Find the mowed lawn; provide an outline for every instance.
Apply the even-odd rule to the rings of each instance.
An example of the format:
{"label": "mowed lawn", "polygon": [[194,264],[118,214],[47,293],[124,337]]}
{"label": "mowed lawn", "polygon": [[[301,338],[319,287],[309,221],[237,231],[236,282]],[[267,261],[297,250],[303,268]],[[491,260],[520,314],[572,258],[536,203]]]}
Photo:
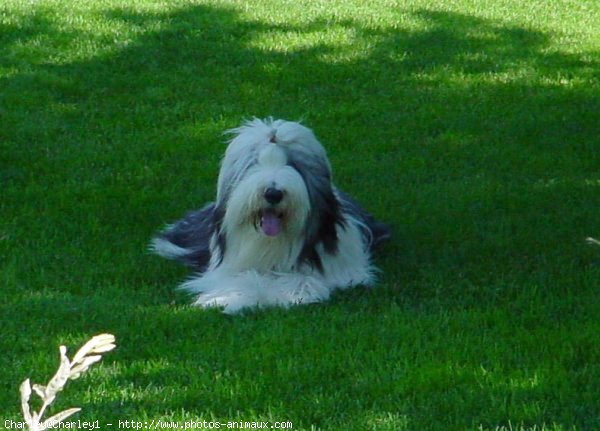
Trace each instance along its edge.
{"label": "mowed lawn", "polygon": [[[585,237],[600,237],[600,2],[593,0],[482,0],[314,1],[2,0],[0,7],[0,421],[20,419],[19,383],[27,377],[44,384],[58,366],[58,345],[66,344],[71,354],[90,336],[108,331],[117,337],[118,348],[60,395],[48,414],[76,405],[84,410],[72,418],[99,422],[103,429],[115,429],[118,421],[290,421],[296,430],[600,430],[600,246],[586,244]],[[271,116],[302,121],[313,129],[329,152],[336,184],[393,227],[394,237],[375,257],[381,272],[377,287],[338,293],[327,304],[257,311],[236,317],[189,307],[189,299],[174,289],[188,274],[185,269],[151,255],[145,250],[154,231],[214,197],[219,161],[225,147],[222,132],[248,118]]]}

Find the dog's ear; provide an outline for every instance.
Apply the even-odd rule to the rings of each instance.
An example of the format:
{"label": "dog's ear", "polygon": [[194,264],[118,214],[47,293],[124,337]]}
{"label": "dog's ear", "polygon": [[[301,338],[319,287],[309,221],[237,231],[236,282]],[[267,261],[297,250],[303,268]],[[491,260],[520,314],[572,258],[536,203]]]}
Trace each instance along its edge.
{"label": "dog's ear", "polygon": [[318,237],[323,244],[325,251],[331,254],[337,253],[338,249],[338,239],[336,225],[342,224],[342,221],[340,205],[331,187],[322,198],[323,202],[321,207],[319,209],[319,216]]}
{"label": "dog's ear", "polygon": [[293,153],[288,156],[288,164],[298,172],[303,179],[308,192],[312,213],[307,224],[305,234],[305,242],[299,260],[310,265],[322,272],[323,268],[322,263],[316,248],[317,244],[322,243],[324,250],[331,255],[337,253],[338,249],[337,225],[343,225],[343,218],[341,214],[341,206],[334,192],[331,182],[331,176],[328,164],[324,163],[317,159],[310,160],[296,161]]}
{"label": "dog's ear", "polygon": [[313,210],[318,212],[314,217],[310,219],[306,229],[306,240],[299,258],[300,261],[307,263],[321,272],[323,272],[323,267],[320,256],[315,247],[321,242],[326,252],[330,254],[336,254],[338,251],[338,238],[336,225],[343,225],[340,205],[332,189],[325,194],[321,193],[317,200],[321,202],[318,205],[313,203]]}

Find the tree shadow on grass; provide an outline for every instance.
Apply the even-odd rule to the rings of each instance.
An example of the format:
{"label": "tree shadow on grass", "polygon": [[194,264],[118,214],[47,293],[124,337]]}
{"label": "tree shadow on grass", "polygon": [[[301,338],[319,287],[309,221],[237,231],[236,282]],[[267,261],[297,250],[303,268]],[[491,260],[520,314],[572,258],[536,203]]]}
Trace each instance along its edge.
{"label": "tree shadow on grass", "polygon": [[[139,252],[152,230],[198,201],[211,199],[222,146],[220,132],[250,115],[305,118],[329,150],[338,184],[359,198],[381,218],[394,223],[399,237],[381,255],[385,283],[415,281],[420,267],[433,267],[489,273],[531,263],[518,250],[547,256],[548,244],[530,244],[529,228],[555,245],[593,226],[587,210],[574,208],[568,200],[596,199],[579,181],[594,176],[598,165],[599,60],[596,52],[585,57],[549,50],[552,35],[461,14],[424,10],[411,14],[423,24],[421,30],[382,29],[347,20],[310,22],[305,25],[270,24],[247,20],[232,9],[196,6],[167,13],[138,13],[125,9],[108,10],[97,17],[128,29],[130,36],[112,43],[109,36],[66,30],[41,12],[5,27],[0,40],[1,93],[0,168],[7,215],[16,217],[19,225],[7,240],[17,248],[40,251],[22,256],[17,282],[27,286],[64,286],[64,267],[85,267],[92,260],[95,271],[72,271],[68,286],[123,285],[123,277],[153,286],[176,282],[169,273]],[[328,373],[311,379],[303,364],[288,356],[289,366],[277,372],[285,382],[278,390],[283,408],[293,404],[297,392],[322,403],[328,394]],[[245,407],[244,399],[256,399],[256,410],[269,410],[268,378],[258,376],[256,386],[210,401],[214,411],[225,401]],[[349,375],[340,377],[339,390],[357,395],[355,404],[345,401],[357,417],[376,410],[377,386],[362,382],[370,395],[361,399],[361,386]],[[226,338],[234,345],[224,363],[215,365],[219,374],[234,373],[237,350],[250,354],[244,330],[242,336]],[[560,398],[550,385],[539,394],[551,400],[549,409],[524,418],[533,421],[551,419],[548,412],[559,411]],[[166,358],[177,363],[179,350],[189,362],[191,355],[185,335],[173,341]],[[63,53],[79,43],[97,44],[98,54],[68,57]],[[205,400],[189,391],[166,408],[190,407]],[[390,393],[403,397],[407,389],[390,380],[380,386],[388,392],[386,408],[391,407]],[[318,410],[310,417],[327,428],[326,410]],[[578,231],[555,222],[565,217],[579,221]],[[327,370],[327,360],[312,354],[314,369]],[[373,366],[373,360],[365,349],[353,359]],[[455,417],[453,426],[471,426],[475,418]],[[496,401],[481,407],[481,422],[497,406]],[[538,185],[557,179],[565,185],[555,190]],[[162,378],[162,367],[155,376],[140,377],[141,385]],[[581,413],[572,420],[586,428],[589,417]],[[323,39],[299,44],[303,37],[323,33]],[[539,224],[534,215],[541,210],[552,216]],[[254,378],[247,369],[238,377],[246,382]],[[65,331],[58,320],[47,332]],[[353,356],[351,346],[343,346],[340,355]],[[471,381],[463,386],[464,396],[477,384]],[[568,191],[561,206],[552,200]],[[279,43],[264,45],[267,34]],[[282,335],[279,354],[286,357]],[[299,353],[314,345],[296,346]],[[128,317],[143,319],[130,309]],[[190,317],[182,332],[195,323]],[[423,422],[426,413],[413,411]],[[167,313],[168,326],[177,322]]]}

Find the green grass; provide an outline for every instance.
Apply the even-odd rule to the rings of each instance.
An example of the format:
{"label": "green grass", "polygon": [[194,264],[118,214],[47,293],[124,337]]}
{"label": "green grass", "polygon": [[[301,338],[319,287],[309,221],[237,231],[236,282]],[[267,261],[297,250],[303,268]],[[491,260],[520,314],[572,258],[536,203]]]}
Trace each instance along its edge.
{"label": "green grass", "polygon": [[[77,405],[84,409],[76,418],[105,424],[122,420],[290,420],[298,430],[600,430],[600,248],[585,244],[584,237],[600,235],[600,3],[594,0],[451,0],[347,1],[226,1],[4,0],[0,5],[0,317],[0,423],[19,419],[18,384],[26,377],[43,384],[56,369],[59,343],[74,350],[94,333],[114,332],[119,346],[99,366],[60,395],[53,411]],[[192,308],[174,289],[187,271],[145,252],[150,236],[162,225],[213,198],[219,159],[224,149],[222,131],[251,116],[303,119],[328,148],[338,186],[356,196],[371,212],[394,226],[394,238],[376,258],[383,271],[377,288],[341,292],[329,303],[284,310],[273,309],[232,317]]]}

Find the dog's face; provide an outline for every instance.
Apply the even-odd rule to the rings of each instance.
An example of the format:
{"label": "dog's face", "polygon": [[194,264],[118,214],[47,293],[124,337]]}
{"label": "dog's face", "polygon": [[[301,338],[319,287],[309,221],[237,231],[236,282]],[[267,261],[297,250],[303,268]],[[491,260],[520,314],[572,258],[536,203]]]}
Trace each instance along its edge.
{"label": "dog's face", "polygon": [[224,220],[229,227],[251,227],[262,235],[272,238],[280,236],[297,237],[303,234],[310,209],[310,202],[308,190],[302,177],[298,171],[288,164],[288,159],[284,149],[275,143],[271,143],[260,150],[256,164],[248,168],[236,187],[232,188],[229,197]]}

